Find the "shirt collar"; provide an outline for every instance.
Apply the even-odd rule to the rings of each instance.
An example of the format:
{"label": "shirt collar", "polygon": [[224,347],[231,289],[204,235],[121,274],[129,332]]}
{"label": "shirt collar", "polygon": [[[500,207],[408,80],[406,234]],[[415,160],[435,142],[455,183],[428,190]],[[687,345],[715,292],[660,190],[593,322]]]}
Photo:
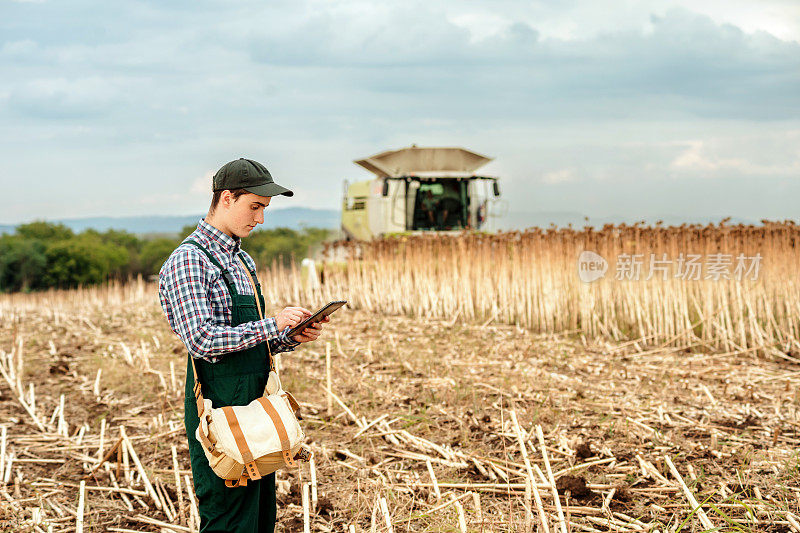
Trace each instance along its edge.
{"label": "shirt collar", "polygon": [[208,240],[216,244],[225,252],[229,253],[233,258],[239,251],[242,240],[238,237],[232,237],[223,232],[210,224],[203,218],[199,221],[198,230],[203,233]]}

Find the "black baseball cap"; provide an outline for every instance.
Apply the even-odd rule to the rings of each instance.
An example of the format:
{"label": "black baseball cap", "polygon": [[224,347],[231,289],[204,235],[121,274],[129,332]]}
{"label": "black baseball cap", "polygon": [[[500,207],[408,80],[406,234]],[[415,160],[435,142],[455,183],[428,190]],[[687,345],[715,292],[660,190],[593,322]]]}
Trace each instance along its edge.
{"label": "black baseball cap", "polygon": [[244,189],[249,192],[261,196],[269,197],[278,195],[293,196],[293,191],[274,183],[272,176],[263,164],[249,159],[241,158],[226,164],[219,169],[213,178],[212,190],[216,192],[221,190]]}

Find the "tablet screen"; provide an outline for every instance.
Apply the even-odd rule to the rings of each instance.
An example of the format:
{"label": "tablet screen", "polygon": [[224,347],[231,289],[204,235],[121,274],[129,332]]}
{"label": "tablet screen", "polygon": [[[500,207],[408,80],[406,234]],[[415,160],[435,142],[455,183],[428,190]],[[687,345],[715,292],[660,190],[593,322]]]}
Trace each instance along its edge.
{"label": "tablet screen", "polygon": [[311,316],[307,318],[297,325],[291,328],[287,334],[287,337],[291,337],[299,333],[304,329],[311,324],[319,321],[337,310],[347,303],[346,299],[337,301],[332,301],[320,309]]}

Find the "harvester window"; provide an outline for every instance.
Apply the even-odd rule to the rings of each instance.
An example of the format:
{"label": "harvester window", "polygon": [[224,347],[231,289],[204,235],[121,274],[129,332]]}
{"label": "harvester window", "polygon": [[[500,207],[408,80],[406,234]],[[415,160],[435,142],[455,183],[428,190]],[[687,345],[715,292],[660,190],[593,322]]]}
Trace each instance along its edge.
{"label": "harvester window", "polygon": [[346,207],[347,210],[364,210],[366,207],[366,197],[348,197]]}
{"label": "harvester window", "polygon": [[424,183],[420,185],[419,192],[424,193],[429,190],[434,197],[441,196],[444,190],[444,186],[440,183]]}
{"label": "harvester window", "polygon": [[440,181],[420,184],[416,199],[413,229],[432,230],[444,230],[459,229],[466,226],[466,208],[468,199],[466,193],[466,183],[456,179],[448,179]]}

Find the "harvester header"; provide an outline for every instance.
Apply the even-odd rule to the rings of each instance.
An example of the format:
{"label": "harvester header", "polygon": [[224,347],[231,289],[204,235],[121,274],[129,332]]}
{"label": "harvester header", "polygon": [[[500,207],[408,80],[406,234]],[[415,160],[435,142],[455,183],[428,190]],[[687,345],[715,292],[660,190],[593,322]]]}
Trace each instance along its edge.
{"label": "harvester header", "polygon": [[353,161],[380,178],[397,178],[409,176],[438,174],[448,177],[461,177],[470,176],[477,170],[493,159],[460,147],[419,147],[413,145],[406,148],[385,151],[363,159]]}

